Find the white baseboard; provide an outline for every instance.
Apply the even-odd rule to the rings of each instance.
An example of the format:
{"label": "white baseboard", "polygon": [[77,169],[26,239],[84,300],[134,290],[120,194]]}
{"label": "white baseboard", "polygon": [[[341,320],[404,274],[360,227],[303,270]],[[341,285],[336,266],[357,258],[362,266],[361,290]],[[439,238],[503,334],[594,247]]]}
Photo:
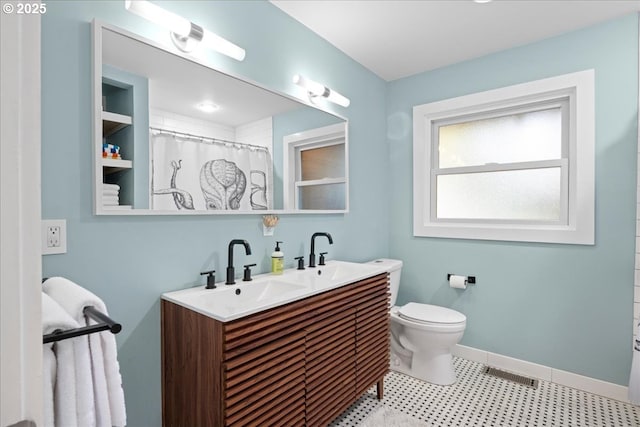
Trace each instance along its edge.
{"label": "white baseboard", "polygon": [[497,354],[458,344],[453,348],[452,355],[476,362],[485,364],[511,372],[524,375],[591,393],[630,404],[628,397],[628,387],[592,378],[534,363]]}

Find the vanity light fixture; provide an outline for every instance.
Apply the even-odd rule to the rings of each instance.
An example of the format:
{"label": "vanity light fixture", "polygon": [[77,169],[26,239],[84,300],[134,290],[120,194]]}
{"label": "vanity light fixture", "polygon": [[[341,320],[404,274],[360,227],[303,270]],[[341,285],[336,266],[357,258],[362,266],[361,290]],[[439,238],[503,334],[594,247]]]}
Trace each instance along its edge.
{"label": "vanity light fixture", "polygon": [[348,107],[350,104],[350,100],[344,96],[337,92],[321,84],[297,74],[293,78],[293,83],[298,85],[307,90],[309,98],[322,97],[343,107]]}
{"label": "vanity light fixture", "polygon": [[223,38],[180,16],[164,9],[146,0],[125,0],[125,8],[129,11],[168,29],[171,33],[171,38],[176,47],[185,52],[191,52],[195,46],[201,43],[216,51],[228,56],[239,61],[243,60],[245,56],[245,50]]}

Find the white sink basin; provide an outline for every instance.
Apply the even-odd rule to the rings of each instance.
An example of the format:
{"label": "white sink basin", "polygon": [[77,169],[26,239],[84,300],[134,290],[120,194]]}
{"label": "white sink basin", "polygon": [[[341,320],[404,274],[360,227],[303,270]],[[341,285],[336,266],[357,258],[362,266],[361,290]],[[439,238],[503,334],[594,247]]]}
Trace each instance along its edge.
{"label": "white sink basin", "polygon": [[333,288],[369,277],[384,271],[377,267],[371,264],[363,264],[339,261],[328,261],[326,265],[313,268],[307,268],[304,270],[288,270],[282,277],[289,281],[305,285],[317,289]]}
{"label": "white sink basin", "polygon": [[163,294],[162,298],[223,322],[240,318],[261,311],[294,301],[382,273],[385,269],[373,264],[361,264],[338,261],[328,261],[327,265],[303,270],[289,269],[279,276],[264,274],[255,276],[253,281],[247,282],[239,281],[234,285],[229,286],[222,283],[217,284],[217,289],[206,289],[202,286]]}
{"label": "white sink basin", "polygon": [[323,266],[317,266],[315,274],[319,277],[333,281],[350,280],[354,278],[354,277],[363,278],[371,276],[371,264],[363,264],[344,262],[331,262],[331,261]]}

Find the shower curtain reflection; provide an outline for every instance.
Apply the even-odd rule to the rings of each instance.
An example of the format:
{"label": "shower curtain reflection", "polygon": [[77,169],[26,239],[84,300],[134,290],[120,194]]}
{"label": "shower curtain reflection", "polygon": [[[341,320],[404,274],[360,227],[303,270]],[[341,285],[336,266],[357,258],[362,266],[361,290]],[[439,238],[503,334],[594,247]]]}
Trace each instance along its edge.
{"label": "shower curtain reflection", "polygon": [[265,147],[207,138],[154,129],[151,130],[151,163],[152,177],[151,206],[153,210],[222,210],[245,211],[273,209],[272,160],[269,150]]}

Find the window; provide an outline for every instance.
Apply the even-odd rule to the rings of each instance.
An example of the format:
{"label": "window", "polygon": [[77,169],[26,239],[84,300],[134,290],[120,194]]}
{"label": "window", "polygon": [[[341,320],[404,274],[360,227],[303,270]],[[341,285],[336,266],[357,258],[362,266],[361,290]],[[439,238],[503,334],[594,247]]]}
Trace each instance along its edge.
{"label": "window", "polygon": [[414,235],[419,236],[584,244],[594,244],[594,140],[593,71],[589,70],[414,107]]}
{"label": "window", "polygon": [[345,124],[338,124],[315,129],[285,137],[285,154],[283,179],[285,184],[284,209],[344,211],[348,209],[347,194],[347,149],[346,128]]}

